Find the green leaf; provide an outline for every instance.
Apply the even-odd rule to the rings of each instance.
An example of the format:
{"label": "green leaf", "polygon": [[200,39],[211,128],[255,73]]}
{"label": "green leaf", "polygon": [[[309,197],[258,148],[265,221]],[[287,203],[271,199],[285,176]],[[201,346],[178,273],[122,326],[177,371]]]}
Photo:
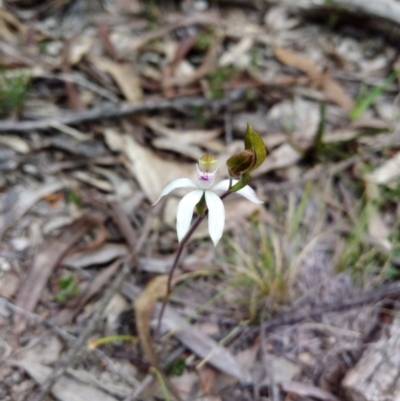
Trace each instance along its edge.
{"label": "green leaf", "polygon": [[166,368],[166,372],[168,375],[175,376],[181,376],[184,372],[186,367],[186,363],[185,359],[181,358],[178,359],[167,364]]}
{"label": "green leaf", "polygon": [[358,99],[353,109],[350,114],[350,120],[356,120],[366,111],[373,105],[378,96],[380,96],[392,82],[394,82],[397,76],[396,73],[392,73],[383,81],[382,85],[372,88],[368,94]]}
{"label": "green leaf", "polygon": [[58,280],[58,284],[60,289],[54,296],[56,301],[61,303],[65,302],[69,299],[77,295],[79,291],[79,287],[76,283],[74,277],[71,275],[63,277],[62,277]]}
{"label": "green leaf", "polygon": [[264,143],[260,135],[254,130],[250,124],[247,124],[247,128],[244,140],[245,144],[245,149],[254,151],[255,155],[255,162],[251,170],[252,171],[258,168],[264,161],[267,155],[267,151]]}
{"label": "green leaf", "polygon": [[227,161],[227,167],[230,175],[234,177],[240,177],[244,174],[249,174],[261,165],[264,161],[267,155],[267,151],[262,139],[258,133],[248,124],[244,140],[245,150],[230,157]]}
{"label": "green leaf", "polygon": [[71,189],[67,189],[66,193],[67,201],[67,202],[71,203],[75,205],[79,208],[82,207],[82,201],[78,194]]}
{"label": "green leaf", "polygon": [[66,289],[74,284],[74,278],[72,275],[68,275],[70,276],[62,277],[60,278],[58,282],[59,285],[61,289]]}

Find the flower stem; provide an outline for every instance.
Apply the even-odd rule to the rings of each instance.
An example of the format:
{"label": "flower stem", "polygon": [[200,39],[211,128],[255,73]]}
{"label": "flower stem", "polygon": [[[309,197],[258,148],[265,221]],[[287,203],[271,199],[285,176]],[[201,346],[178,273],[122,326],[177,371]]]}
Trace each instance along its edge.
{"label": "flower stem", "polygon": [[167,285],[167,294],[163,302],[161,310],[158,319],[157,327],[156,332],[156,337],[158,337],[160,332],[162,318],[165,311],[166,305],[172,291],[172,282],[173,274],[177,266],[183,250],[187,242],[193,234],[194,232],[207,215],[207,210],[203,216],[198,216],[195,221],[192,225],[189,230],[180,243],[176,254],[171,268],[169,273]]}

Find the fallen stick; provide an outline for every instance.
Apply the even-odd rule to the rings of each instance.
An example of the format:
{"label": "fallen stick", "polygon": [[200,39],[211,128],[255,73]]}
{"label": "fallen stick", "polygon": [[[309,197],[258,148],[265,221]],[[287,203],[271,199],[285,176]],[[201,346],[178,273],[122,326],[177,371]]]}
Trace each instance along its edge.
{"label": "fallen stick", "polygon": [[326,313],[338,312],[376,303],[378,303],[391,298],[396,298],[400,296],[400,283],[396,282],[392,283],[384,284],[377,288],[372,289],[347,301],[339,301],[318,305],[314,307],[301,310],[297,310],[289,311],[284,314],[274,317],[264,322],[262,325],[255,327],[249,329],[242,334],[241,343],[254,340],[259,335],[261,330],[268,332],[277,327],[287,325],[293,325],[308,319],[315,319]]}
{"label": "fallen stick", "polygon": [[298,0],[295,2],[292,0],[277,0],[268,2],[283,5],[303,11],[309,11],[321,9],[341,9],[344,11],[356,14],[362,14],[365,16],[376,18],[376,17],[385,19],[394,23],[400,25],[400,3],[393,0],[375,0],[371,1],[365,0]]}
{"label": "fallen stick", "polygon": [[211,100],[201,97],[187,97],[168,100],[152,101],[148,101],[138,104],[130,104],[124,103],[117,105],[108,103],[85,111],[65,114],[57,118],[23,121],[18,121],[0,120],[0,132],[29,132],[35,130],[42,130],[51,128],[56,124],[72,125],[96,120],[123,117],[143,112],[166,110],[174,110],[184,109],[192,107],[199,107],[220,109],[240,99],[244,93],[244,89],[236,89],[229,92],[226,97],[216,100]]}

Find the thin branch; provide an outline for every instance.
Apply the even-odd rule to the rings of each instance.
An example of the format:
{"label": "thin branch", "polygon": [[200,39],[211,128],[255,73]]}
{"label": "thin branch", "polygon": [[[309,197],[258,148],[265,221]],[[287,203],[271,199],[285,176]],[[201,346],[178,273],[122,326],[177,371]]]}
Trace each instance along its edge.
{"label": "thin branch", "polygon": [[336,9],[340,9],[359,15],[364,15],[375,18],[381,18],[394,23],[400,25],[400,5],[398,2],[391,0],[376,0],[372,1],[358,0],[332,0],[328,1],[322,0],[298,0],[294,2],[291,0],[278,0],[273,2],[283,5],[285,5],[298,10],[309,11],[321,9],[329,10]]}
{"label": "thin branch", "polygon": [[165,110],[178,110],[183,108],[194,107],[213,108],[220,109],[240,99],[244,93],[244,89],[236,89],[227,93],[227,95],[224,99],[211,100],[201,97],[187,97],[168,100],[148,101],[138,104],[130,104],[124,103],[117,105],[109,103],[80,112],[72,113],[67,113],[54,118],[25,121],[11,121],[9,120],[1,121],[0,128],[0,132],[30,132],[33,130],[42,130],[51,128],[55,124],[71,125],[104,119],[115,118],[136,114],[141,112],[145,112]]}
{"label": "thin branch", "polygon": [[396,297],[400,295],[400,283],[396,282],[394,283],[385,284],[377,288],[370,290],[359,296],[344,302],[335,302],[323,304],[302,311],[297,309],[289,311],[265,321],[262,325],[250,329],[242,336],[241,341],[247,344],[259,335],[260,330],[269,331],[276,327],[286,325],[291,325],[299,323],[307,319],[320,317],[324,313],[338,312],[382,301],[392,297]]}

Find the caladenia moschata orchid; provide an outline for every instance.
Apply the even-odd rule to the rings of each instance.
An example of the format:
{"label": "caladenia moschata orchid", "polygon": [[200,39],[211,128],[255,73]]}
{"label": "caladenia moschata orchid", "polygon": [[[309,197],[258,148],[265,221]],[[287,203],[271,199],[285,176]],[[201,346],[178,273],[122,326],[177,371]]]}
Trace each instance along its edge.
{"label": "caladenia moschata orchid", "polygon": [[[193,189],[180,200],[177,211],[177,232],[179,247],[169,274],[167,292],[170,296],[172,276],[186,243],[205,217],[208,217],[208,230],[215,247],[222,236],[225,223],[225,209],[223,203],[223,199],[235,192],[254,203],[263,203],[257,196],[253,189],[247,185],[250,180],[250,173],[260,166],[266,158],[266,148],[259,134],[248,124],[244,140],[245,144],[245,150],[230,157],[227,161],[227,166],[230,178],[214,184],[217,167],[217,158],[207,153],[198,160],[197,169],[197,181],[195,182],[188,178],[179,178],[173,181],[164,188],[154,205],[158,203],[162,197],[179,188]],[[157,333],[158,334],[163,313],[166,305],[165,301],[159,317]],[[198,216],[190,226],[195,208]]]}
{"label": "caladenia moschata orchid", "polygon": [[[189,230],[195,207],[200,217],[205,217],[206,210],[208,213],[208,227],[210,236],[215,246],[222,236],[225,223],[225,211],[223,203],[217,192],[227,192],[232,184],[236,185],[240,180],[226,179],[214,185],[215,176],[217,169],[216,165],[217,161],[215,157],[209,154],[206,154],[198,160],[197,170],[198,174],[196,183],[187,178],[181,178],[173,181],[165,187],[156,203],[164,196],[168,194],[175,189],[180,188],[194,189],[183,197],[178,206],[177,213],[177,233],[179,242],[181,242]],[[254,203],[263,203],[257,196],[252,188],[247,185],[236,191],[236,192]]]}

